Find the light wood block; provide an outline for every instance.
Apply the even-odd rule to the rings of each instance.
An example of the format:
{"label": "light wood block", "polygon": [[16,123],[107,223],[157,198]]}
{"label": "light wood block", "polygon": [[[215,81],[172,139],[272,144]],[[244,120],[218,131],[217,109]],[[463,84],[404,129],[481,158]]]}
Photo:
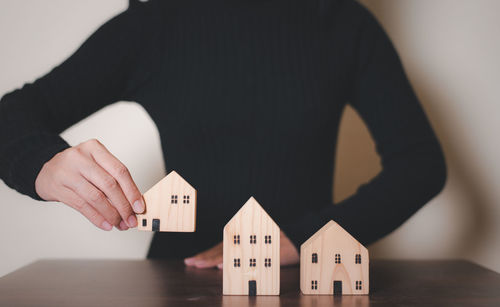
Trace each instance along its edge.
{"label": "light wood block", "polygon": [[[369,293],[369,254],[367,249],[338,224],[334,221],[330,221],[306,241],[301,245],[300,258],[300,287],[303,294],[319,295],[317,294],[330,295],[338,294],[347,295],[360,295]],[[317,254],[317,261],[313,261],[314,254]],[[333,291],[339,289],[341,286],[341,293]]]}
{"label": "light wood block", "polygon": [[223,295],[279,295],[280,287],[280,230],[278,226],[252,196],[224,227],[223,234]]}
{"label": "light wood block", "polygon": [[172,171],[143,195],[146,208],[145,213],[137,215],[138,223],[138,229],[146,231],[177,232],[194,232],[196,227],[196,190],[176,172]]}

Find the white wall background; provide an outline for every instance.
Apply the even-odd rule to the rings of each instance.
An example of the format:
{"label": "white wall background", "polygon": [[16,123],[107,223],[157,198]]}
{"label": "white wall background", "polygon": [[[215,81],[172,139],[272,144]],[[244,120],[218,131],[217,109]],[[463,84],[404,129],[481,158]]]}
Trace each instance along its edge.
{"label": "white wall background", "polygon": [[[499,18],[500,2],[495,0],[421,0],[417,1],[365,0],[365,4],[374,12],[389,33],[399,51],[410,78],[443,144],[449,167],[449,179],[444,191],[397,231],[369,248],[373,257],[399,258],[467,258],[500,272],[500,191],[497,187],[500,180],[500,167],[497,159],[500,155],[500,143],[496,134],[500,131],[500,59]],[[99,231],[76,212],[61,204],[36,202],[11,190],[0,181],[0,208],[2,215],[0,226],[0,277],[38,258],[141,258],[145,256],[151,238],[151,234],[135,231]],[[0,96],[44,74],[67,57],[103,22],[126,8],[126,0],[50,1],[24,0],[1,0],[0,8]],[[157,131],[148,115],[136,104],[123,102],[110,106],[66,131],[63,136],[71,145],[94,137],[99,139],[128,166],[140,189],[144,191],[162,177],[164,168]],[[368,132],[354,112],[348,108],[342,122],[337,164],[335,200],[339,200],[354,192],[357,186],[377,173],[380,167]]]}

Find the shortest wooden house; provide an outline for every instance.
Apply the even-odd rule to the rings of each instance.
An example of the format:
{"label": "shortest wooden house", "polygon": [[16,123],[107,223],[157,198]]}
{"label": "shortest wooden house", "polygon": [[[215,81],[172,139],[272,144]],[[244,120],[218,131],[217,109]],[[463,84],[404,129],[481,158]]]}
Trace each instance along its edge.
{"label": "shortest wooden house", "polygon": [[306,241],[301,245],[300,258],[300,287],[303,294],[343,295],[342,294],[356,295],[369,293],[369,257],[368,250],[362,245],[344,229],[334,221],[330,221]]}
{"label": "shortest wooden house", "polygon": [[196,190],[176,172],[172,171],[143,195],[146,208],[143,214],[137,214],[138,224],[138,229],[148,231],[177,232],[194,232],[196,223]]}
{"label": "shortest wooden house", "polygon": [[280,289],[280,230],[278,226],[252,196],[224,227],[223,234],[223,295],[279,295]]}

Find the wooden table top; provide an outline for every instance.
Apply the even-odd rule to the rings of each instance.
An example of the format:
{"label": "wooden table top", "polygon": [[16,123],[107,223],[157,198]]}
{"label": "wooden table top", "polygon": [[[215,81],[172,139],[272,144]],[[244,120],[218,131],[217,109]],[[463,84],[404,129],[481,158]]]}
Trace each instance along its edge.
{"label": "wooden table top", "polygon": [[0,306],[199,306],[341,306],[444,306],[500,306],[500,274],[494,272],[467,261],[404,261],[372,260],[370,266],[370,296],[308,296],[300,294],[299,285],[299,267],[281,268],[281,296],[222,296],[222,272],[216,269],[200,270],[185,267],[181,261],[148,260],[42,260],[20,269],[0,279]]}

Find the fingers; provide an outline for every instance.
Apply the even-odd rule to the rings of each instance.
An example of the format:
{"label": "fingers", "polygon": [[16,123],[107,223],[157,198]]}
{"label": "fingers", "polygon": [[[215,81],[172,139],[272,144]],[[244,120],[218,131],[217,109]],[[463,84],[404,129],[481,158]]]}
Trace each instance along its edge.
{"label": "fingers", "polygon": [[146,209],[140,192],[132,178],[127,168],[114,156],[101,144],[96,140],[95,149],[91,152],[92,156],[99,165],[117,181],[130,205],[136,213],[141,213]]}
{"label": "fingers", "polygon": [[77,195],[82,199],[94,209],[101,215],[112,225],[119,227],[122,219],[117,211],[109,201],[105,194],[84,178],[85,177],[81,177],[70,178],[68,185],[66,187],[73,191]]}
{"label": "fingers", "polygon": [[129,203],[117,180],[103,169],[100,165],[91,160],[87,160],[87,165],[81,169],[82,175],[108,198],[110,203],[118,212],[121,217],[123,224],[131,228],[136,227],[137,225],[137,221]]}
{"label": "fingers", "polygon": [[60,191],[60,201],[80,212],[83,215],[91,222],[96,226],[101,229],[106,231],[110,231],[112,229],[112,225],[100,214],[91,206],[84,200],[71,190],[65,188]]}
{"label": "fingers", "polygon": [[[135,207],[137,212],[143,212],[145,207],[142,200],[142,196],[135,185],[127,169],[96,140],[90,140],[65,150],[57,154],[44,164],[35,181],[36,192],[44,199],[64,202],[82,213],[98,227],[107,230],[113,225],[122,230],[137,226],[137,221],[131,204],[139,200]],[[98,160],[94,158],[94,153]]]}
{"label": "fingers", "polygon": [[201,258],[195,257],[191,260],[189,260],[189,258],[185,259],[185,263],[187,266],[191,266],[202,269],[208,268],[212,268],[217,267],[222,264],[222,260],[223,260],[222,256],[215,256],[217,257],[209,258]]}
{"label": "fingers", "polygon": [[184,261],[187,266],[192,266],[198,268],[212,268],[222,266],[223,256],[223,247],[222,243],[220,243],[210,249],[200,253],[192,257],[186,258]]}

